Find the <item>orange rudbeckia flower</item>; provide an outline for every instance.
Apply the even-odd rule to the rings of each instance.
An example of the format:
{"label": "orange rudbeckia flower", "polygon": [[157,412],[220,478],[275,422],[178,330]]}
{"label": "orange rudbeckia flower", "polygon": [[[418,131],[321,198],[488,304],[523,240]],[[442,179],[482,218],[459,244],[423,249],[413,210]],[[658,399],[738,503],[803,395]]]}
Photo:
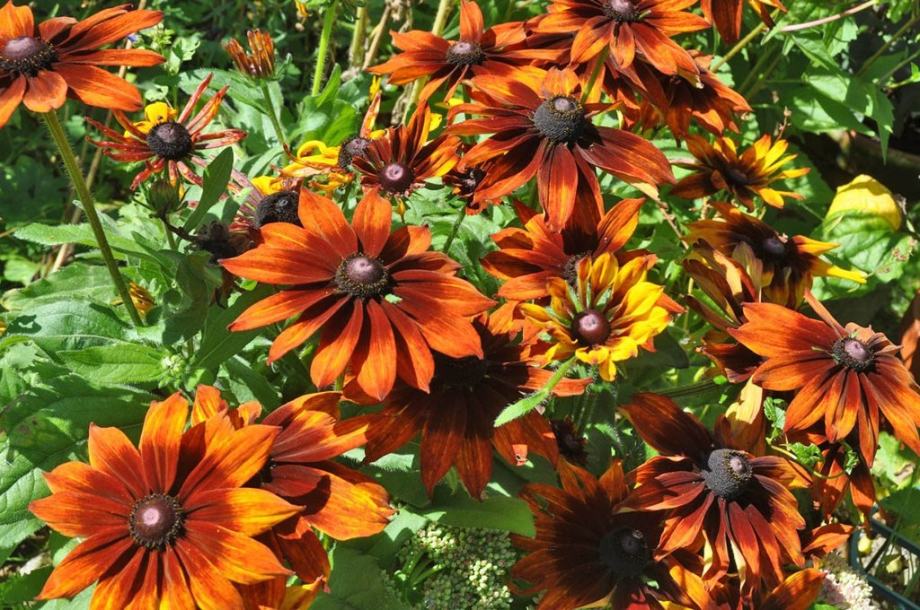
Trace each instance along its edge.
{"label": "orange rudbeckia flower", "polygon": [[726,420],[721,419],[713,436],[694,416],[685,412],[668,398],[653,393],[638,393],[623,409],[639,435],[659,453],[634,471],[638,488],[628,503],[637,510],[667,510],[660,546],[663,553],[687,549],[695,551],[703,547],[708,563],[702,575],[708,582],[717,582],[730,572],[738,572],[746,591],[761,590],[761,580],[770,588],[782,582],[784,563],[804,564],[798,531],[805,527],[805,521],[798,511],[797,500],[787,487],[805,482],[784,457],[754,456],[735,444],[727,434]]}
{"label": "orange rudbeckia flower", "polygon": [[570,56],[571,63],[581,64],[589,62],[602,53],[605,47],[609,47],[610,56],[623,68],[629,68],[637,57],[664,74],[673,75],[678,74],[696,80],[698,73],[697,67],[690,54],[670,38],[676,35],[710,28],[705,19],[684,10],[695,4],[697,0],[553,0],[548,8],[549,14],[536,25],[537,31],[548,34],[573,34]]}
{"label": "orange rudbeckia flower", "polygon": [[896,437],[920,455],[920,388],[897,355],[899,348],[884,335],[853,323],[841,326],[818,300],[809,294],[806,299],[822,320],[816,320],[781,306],[770,304],[749,304],[744,307],[747,323],[730,333],[740,342],[766,359],[753,374],[752,381],[766,389],[776,391],[797,391],[786,411],[785,430],[790,433],[803,433],[814,425],[831,442],[844,441],[854,430],[858,436],[858,452],[871,468],[876,452],[880,425],[884,420],[890,424]]}
{"label": "orange rudbeckia flower", "polygon": [[604,252],[595,259],[586,256],[578,262],[575,271],[575,281],[571,284],[564,278],[552,278],[547,285],[551,300],[549,308],[529,303],[520,306],[527,319],[543,329],[550,337],[551,345],[545,352],[546,362],[564,361],[574,356],[580,361],[598,367],[600,376],[607,381],[613,381],[617,374],[617,363],[636,357],[640,347],[649,348],[654,337],[665,330],[673,314],[683,309],[664,294],[664,287],[646,281],[649,264],[645,257],[635,257],[622,265],[612,253]]}
{"label": "orange rudbeckia flower", "polygon": [[755,197],[759,197],[767,204],[781,209],[785,204],[784,198],[803,199],[800,194],[788,191],[779,191],[769,187],[772,183],[806,175],[811,168],[781,169],[796,158],[796,154],[784,155],[789,145],[786,140],[778,139],[774,142],[770,134],[766,134],[739,155],[735,142],[728,138],[719,137],[712,145],[700,136],[688,135],[686,139],[688,148],[698,161],[678,164],[695,172],[680,180],[670,192],[675,195],[687,199],[697,199],[724,191],[732,195],[748,209],[753,209]]}
{"label": "orange rudbeckia flower", "polygon": [[[571,284],[575,283],[578,262],[585,257],[597,257],[604,253],[617,253],[631,237],[639,223],[639,210],[646,199],[623,199],[613,206],[597,224],[586,228],[569,226],[560,231],[549,230],[544,218],[522,204],[515,206],[523,228],[510,227],[497,232],[492,238],[500,249],[482,258],[483,269],[505,282],[498,291],[498,296],[515,301],[537,300],[549,296],[548,282],[554,278],[562,278]],[[630,256],[647,254],[643,252],[630,252]],[[649,264],[654,263],[654,257],[646,257]]]}
{"label": "orange rudbeckia flower", "polygon": [[521,593],[529,596],[544,590],[536,610],[573,610],[577,608],[611,606],[616,609],[643,610],[662,609],[661,602],[674,602],[693,608],[697,607],[690,595],[698,596],[704,587],[696,575],[687,575],[696,582],[695,588],[676,582],[669,570],[676,561],[661,550],[658,541],[662,532],[662,516],[661,512],[624,510],[624,503],[630,491],[620,463],[616,460],[601,477],[596,478],[581,467],[565,464],[558,471],[563,489],[544,484],[527,484],[521,493],[534,515],[536,534],[534,538],[512,535],[512,541],[526,554],[512,567],[512,576],[532,584]]}
{"label": "orange rudbeckia flower", "polygon": [[479,115],[485,118],[465,120],[448,128],[448,133],[463,135],[493,134],[472,147],[461,160],[460,170],[494,158],[487,176],[474,196],[474,201],[492,200],[511,193],[536,176],[540,200],[551,228],[561,230],[574,214],[580,224],[594,224],[603,212],[603,203],[594,167],[599,168],[651,194],[657,194],[658,184],[674,182],[669,162],[661,151],[641,137],[623,130],[595,125],[591,118],[610,108],[609,104],[581,103],[581,83],[573,70],[521,69],[506,78],[484,75],[473,79],[476,102],[455,106],[450,112]]}
{"label": "orange rudbeckia flower", "polygon": [[789,237],[778,232],[765,222],[726,203],[714,202],[713,206],[721,217],[710,220],[701,220],[690,224],[685,239],[688,243],[701,242],[741,263],[756,280],[758,292],[762,290],[762,300],[795,308],[801,303],[806,290],[811,288],[814,277],[836,277],[863,284],[866,280],[864,274],[858,271],[848,271],[827,262],[820,256],[836,248],[837,244],[817,241],[801,235]]}
{"label": "orange rudbeckia flower", "polygon": [[134,111],[142,107],[142,98],[136,87],[125,80],[104,70],[98,66],[150,67],[166,61],[162,56],[149,50],[129,49],[100,49],[106,45],[116,42],[135,32],[154,26],[162,20],[162,11],[130,10],[126,4],[103,10],[79,22],[69,17],[55,17],[36,25],[30,6],[16,6],[9,0],[0,10],[0,129],[4,126],[21,102],[32,112],[46,113],[63,106],[68,95],[74,96],[87,105],[110,109]]}
{"label": "orange rudbeckia flower", "polygon": [[434,369],[432,350],[455,357],[482,356],[481,345],[470,319],[494,304],[467,282],[455,276],[461,266],[442,253],[428,251],[432,236],[426,227],[405,227],[391,232],[392,206],[371,190],[356,207],[351,225],[339,208],[328,198],[301,189],[298,212],[303,227],[285,222],[267,224],[260,229],[261,244],[238,257],[221,260],[223,267],[234,275],[286,288],[246,309],[229,328],[236,331],[258,328],[297,316],[297,321],[276,337],[268,354],[271,363],[320,332],[319,344],[311,366],[311,378],[318,388],[327,387],[349,367],[363,391],[380,401],[390,392],[397,377],[414,387],[427,391]]}
{"label": "orange rudbeckia flower", "polygon": [[30,510],[60,534],[84,538],[53,571],[38,598],[71,597],[97,581],[92,607],[119,608],[168,608],[178,610],[206,608],[243,609],[243,601],[235,585],[251,584],[290,574],[279,562],[270,548],[253,539],[301,510],[266,490],[241,487],[264,467],[279,428],[256,424],[237,431],[214,420],[184,431],[189,416],[189,403],[177,393],[161,402],[153,402],[146,416],[137,448],[119,428],[89,427],[89,464],[68,461],[45,476],[53,495],[31,503]]}
{"label": "orange rudbeckia flower", "polygon": [[[473,324],[483,345],[483,355],[458,358],[436,355],[434,372],[428,393],[402,384],[394,390],[380,413],[367,416],[367,437],[366,460],[372,461],[396,450],[421,433],[421,478],[430,495],[439,480],[454,466],[471,496],[480,497],[492,474],[493,446],[507,463],[515,464],[524,461],[528,452],[540,454],[555,463],[559,454],[548,420],[535,411],[496,428],[493,421],[505,407],[544,386],[553,373],[530,364],[525,354],[528,348],[519,341],[519,333],[512,323],[497,315],[479,317]],[[557,396],[581,395],[588,380],[563,379],[553,390]]]}
{"label": "orange rudbeckia flower", "polygon": [[135,189],[152,175],[166,170],[170,183],[175,184],[182,178],[192,184],[201,186],[204,180],[191,169],[190,163],[203,168],[209,164],[201,155],[201,151],[229,146],[244,139],[247,134],[243,130],[230,129],[204,134],[204,130],[217,115],[224,97],[229,89],[229,85],[222,88],[193,115],[197,103],[207,88],[212,78],[210,74],[200,83],[180,113],[162,101],[148,105],[145,109],[145,119],[134,123],[122,112],[116,109],[114,116],[125,131],[120,133],[88,117],[87,121],[109,139],[104,141],[88,140],[94,145],[103,149],[103,154],[117,161],[128,162],[145,161],[145,167],[134,178],[130,188]]}

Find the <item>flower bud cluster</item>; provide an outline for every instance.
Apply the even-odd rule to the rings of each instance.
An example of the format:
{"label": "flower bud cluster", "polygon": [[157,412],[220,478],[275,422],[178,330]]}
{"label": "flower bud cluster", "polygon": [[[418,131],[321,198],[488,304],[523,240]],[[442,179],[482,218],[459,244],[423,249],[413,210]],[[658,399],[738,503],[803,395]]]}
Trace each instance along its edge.
{"label": "flower bud cluster", "polygon": [[821,600],[844,610],[879,610],[880,606],[873,600],[872,590],[865,578],[850,567],[841,555],[834,553],[827,556],[823,563],[822,568],[826,575]]}

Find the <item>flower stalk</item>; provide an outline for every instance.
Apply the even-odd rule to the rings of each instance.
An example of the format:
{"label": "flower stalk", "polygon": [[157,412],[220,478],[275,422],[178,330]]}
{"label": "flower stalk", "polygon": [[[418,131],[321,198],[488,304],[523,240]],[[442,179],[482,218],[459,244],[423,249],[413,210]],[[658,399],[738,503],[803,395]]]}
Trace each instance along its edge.
{"label": "flower stalk", "polygon": [[323,78],[332,32],[337,10],[338,0],[333,0],[325,14],[320,38],[311,92],[311,96],[317,96],[321,91]]}
{"label": "flower stalk", "polygon": [[279,143],[285,151],[289,150],[279,118],[279,114],[276,110],[272,101],[268,84],[266,80],[261,80],[259,84],[270,120],[272,124],[275,135]]}
{"label": "flower stalk", "polygon": [[62,158],[75,190],[81,202],[106,266],[109,272],[116,289],[135,326],[142,326],[143,322],[131,298],[130,292],[119,270],[96,209],[94,199],[85,181],[77,162],[75,154],[68,140],[65,132],[55,111],[42,114],[50,133],[61,154]]}

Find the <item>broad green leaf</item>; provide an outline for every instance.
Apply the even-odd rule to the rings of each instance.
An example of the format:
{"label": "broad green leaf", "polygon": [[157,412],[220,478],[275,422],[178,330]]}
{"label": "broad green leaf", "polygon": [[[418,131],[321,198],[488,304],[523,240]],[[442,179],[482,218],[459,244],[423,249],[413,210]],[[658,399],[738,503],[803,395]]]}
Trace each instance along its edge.
{"label": "broad green leaf", "polygon": [[233,168],[234,157],[232,148],[225,148],[208,166],[204,172],[202,193],[199,201],[193,212],[189,216],[184,226],[185,231],[194,231],[200,225],[210,208],[217,203],[221,196],[225,193]]}
{"label": "broad green leaf", "polygon": [[241,352],[259,333],[260,329],[241,332],[232,332],[227,328],[243,311],[258,301],[270,295],[273,291],[270,286],[260,285],[257,289],[241,294],[231,306],[225,309],[209,308],[203,331],[203,336],[192,366],[199,368],[215,368],[228,359]]}
{"label": "broad green leaf", "polygon": [[[96,248],[97,243],[91,228],[88,224],[80,224],[48,225],[37,223],[31,223],[15,231],[14,236],[19,239],[47,246],[52,246],[70,243]],[[133,240],[107,228],[106,237],[117,258],[122,258],[126,255],[144,257],[148,256]],[[108,221],[107,226],[112,227],[112,222]]]}
{"label": "broad green leaf", "polygon": [[77,351],[62,351],[57,354],[68,368],[87,379],[100,384],[147,383],[156,381],[162,377],[166,371],[163,360],[169,355],[164,349],[139,344],[128,343],[90,347]]}
{"label": "broad green leaf", "polygon": [[79,262],[65,266],[59,271],[22,289],[12,290],[4,294],[0,301],[3,307],[10,311],[19,312],[39,306],[64,300],[76,301],[81,300],[109,303],[117,297],[110,275],[104,267],[84,264]]}
{"label": "broad green leaf", "polygon": [[436,488],[431,506],[421,509],[419,513],[432,521],[448,525],[462,527],[471,527],[500,530],[532,537],[535,533],[532,514],[528,506],[522,499],[506,497],[493,497],[480,501],[472,499],[463,491],[453,494],[443,485]]}
{"label": "broad green leaf", "polygon": [[526,415],[535,409],[549,397],[549,392],[541,389],[509,405],[502,410],[494,421],[494,426],[498,427],[516,419]]}
{"label": "broad green leaf", "polygon": [[109,308],[99,304],[86,301],[65,301],[49,302],[34,308],[30,308],[11,320],[5,336],[20,336],[29,338],[37,345],[53,356],[60,351],[68,350],[72,351],[94,346],[123,344],[135,338],[135,332]]}
{"label": "broad green leaf", "polygon": [[373,556],[362,554],[339,543],[332,552],[331,559],[332,569],[329,580],[330,593],[321,593],[310,607],[313,610],[364,610],[370,608],[377,610],[407,610],[388,589],[383,579],[384,573]]}

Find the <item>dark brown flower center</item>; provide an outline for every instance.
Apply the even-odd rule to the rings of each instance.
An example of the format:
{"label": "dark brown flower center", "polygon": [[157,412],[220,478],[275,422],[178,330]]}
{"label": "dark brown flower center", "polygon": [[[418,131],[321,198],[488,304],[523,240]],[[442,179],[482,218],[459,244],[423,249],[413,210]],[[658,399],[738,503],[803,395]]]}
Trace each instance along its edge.
{"label": "dark brown flower center", "polygon": [[469,169],[462,174],[457,182],[459,189],[459,195],[468,197],[472,196],[478,186],[485,177],[485,172],[479,168],[475,167]]}
{"label": "dark brown flower center", "polygon": [[0,51],[0,70],[21,74],[34,77],[38,75],[39,71],[49,69],[57,57],[56,52],[50,44],[39,38],[25,36],[8,40]]}
{"label": "dark brown flower center", "polygon": [[342,261],[336,273],[335,280],[337,285],[340,290],[355,297],[367,298],[377,296],[383,293],[389,286],[389,276],[384,266],[380,261],[360,253],[356,253]]}
{"label": "dark brown flower center", "polygon": [[629,528],[622,528],[608,533],[600,540],[600,555],[602,560],[611,570],[616,578],[635,578],[642,574],[651,559],[651,552],[644,534],[640,530]]}
{"label": "dark brown flower center", "polygon": [[337,165],[342,169],[348,169],[351,165],[354,158],[359,158],[363,157],[370,143],[369,139],[359,136],[352,136],[345,141],[340,147]]}
{"label": "dark brown flower center", "polygon": [[848,337],[837,340],[834,344],[832,350],[832,354],[836,362],[856,371],[861,372],[871,369],[875,362],[875,353],[864,343],[854,338]]}
{"label": "dark brown flower center", "polygon": [[728,449],[718,449],[710,453],[707,462],[708,469],[701,472],[703,478],[708,488],[717,495],[727,500],[734,500],[741,496],[747,487],[752,477],[752,467],[746,455],[739,451]]}
{"label": "dark brown flower center", "polygon": [[485,60],[485,55],[480,45],[474,42],[460,40],[451,45],[448,49],[446,55],[446,60],[449,64],[461,66],[480,64]]}
{"label": "dark brown flower center", "polygon": [[435,376],[439,384],[446,388],[455,390],[470,389],[475,389],[487,375],[490,364],[488,360],[483,359],[473,356],[461,358],[452,358],[435,355]]}
{"label": "dark brown flower center", "polygon": [[586,438],[580,435],[576,429],[571,419],[568,417],[564,419],[554,419],[550,421],[559,452],[562,455],[571,462],[582,465],[586,463],[587,459],[587,455],[585,450]]}
{"label": "dark brown flower center", "polygon": [[193,144],[191,136],[185,126],[174,121],[168,121],[152,128],[147,135],[147,146],[159,157],[167,160],[178,161],[187,156],[193,150]]}
{"label": "dark brown flower center", "polygon": [[725,169],[725,177],[730,186],[741,187],[748,186],[752,181],[745,171],[739,168],[732,167]]}
{"label": "dark brown flower center", "polygon": [[619,22],[633,22],[638,20],[639,16],[639,12],[634,4],[633,0],[607,0],[603,6],[603,11],[606,16]]}
{"label": "dark brown flower center", "polygon": [[577,275],[578,265],[582,259],[591,254],[591,253],[587,251],[582,253],[570,256],[563,265],[562,276],[570,286],[575,287],[577,282]]}
{"label": "dark brown flower center", "polygon": [[280,191],[264,197],[259,203],[256,209],[255,220],[255,227],[259,228],[272,223],[283,222],[302,226],[298,213],[298,194],[293,191]]}
{"label": "dark brown flower center", "polygon": [[540,134],[553,142],[560,143],[573,143],[581,136],[589,122],[585,115],[583,106],[574,98],[567,96],[558,96],[543,102],[535,111],[532,120]]}
{"label": "dark brown flower center", "polygon": [[579,343],[592,346],[602,344],[609,337],[611,329],[609,321],[600,311],[589,309],[576,314],[572,322],[571,331]]}
{"label": "dark brown flower center", "polygon": [[383,168],[379,175],[380,184],[384,191],[393,194],[402,194],[408,191],[415,179],[414,173],[411,168],[404,164],[400,163],[390,163]]}
{"label": "dark brown flower center", "polygon": [[773,259],[783,259],[786,254],[786,244],[781,239],[776,236],[770,236],[762,241],[762,249],[766,256]]}
{"label": "dark brown flower center", "polygon": [[184,517],[183,511],[177,499],[171,496],[163,494],[151,494],[136,502],[129,516],[129,532],[136,543],[149,549],[163,549],[167,544],[172,544],[182,532]]}

